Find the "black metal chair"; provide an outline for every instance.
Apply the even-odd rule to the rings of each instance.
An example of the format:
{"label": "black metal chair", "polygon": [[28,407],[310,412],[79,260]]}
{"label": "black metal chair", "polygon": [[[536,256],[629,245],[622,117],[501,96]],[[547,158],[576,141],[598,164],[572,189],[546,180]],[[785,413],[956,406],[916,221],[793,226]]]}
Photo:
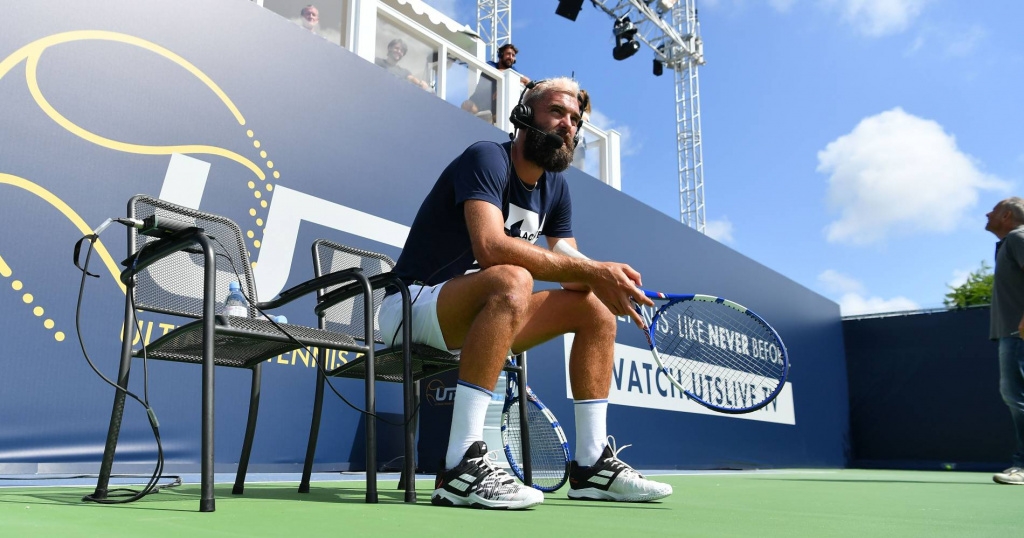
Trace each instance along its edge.
{"label": "black metal chair", "polygon": [[[247,425],[233,490],[234,494],[242,494],[254,434],[259,403],[262,362],[270,358],[302,347],[352,351],[373,357],[373,347],[358,343],[350,335],[291,324],[279,324],[281,329],[260,314],[261,309],[269,311],[331,284],[354,281],[369,295],[369,283],[358,271],[338,272],[297,285],[268,302],[258,303],[252,271],[241,229],[230,219],[180,206],[144,195],[137,195],[128,202],[128,217],[151,223],[163,221],[174,223],[162,231],[157,225],[145,230],[129,229],[127,257],[120,279],[127,286],[122,350],[117,384],[127,390],[132,357],[202,364],[202,430],[200,511],[214,511],[214,366],[251,369],[252,379]],[[137,309],[194,319],[137,350],[131,345]],[[126,392],[116,390],[99,478],[92,499],[105,499],[117,444]],[[232,281],[238,281],[250,303],[248,317],[224,316],[222,302]],[[372,326],[364,326],[366,341],[372,340]],[[371,305],[368,299],[362,306],[369,311]]]}
{"label": "black metal chair", "polygon": [[[327,372],[325,376],[363,379],[366,385],[365,420],[367,491],[376,491],[376,437],[374,380],[403,383],[404,434],[404,463],[399,487],[405,490],[405,502],[415,502],[415,475],[416,387],[420,379],[459,367],[459,356],[436,348],[411,342],[410,323],[402,322],[402,344],[386,347],[375,318],[388,286],[395,286],[403,297],[403,321],[411,318],[411,303],[409,291],[405,284],[391,272],[396,262],[385,255],[338,244],[325,239],[318,239],[312,246],[315,276],[320,279],[335,273],[358,269],[368,280],[373,292],[372,308],[373,342],[379,348],[371,355],[360,356]],[[361,291],[351,283],[326,288],[321,291],[316,309],[321,329],[340,333],[360,341],[366,341],[361,328],[367,323],[354,303]],[[308,492],[321,417],[325,372],[319,368],[309,442],[299,492]],[[520,398],[525,402],[526,372],[525,362],[507,364],[504,369],[518,371],[520,378]],[[526,413],[521,415],[522,429],[526,430]]]}

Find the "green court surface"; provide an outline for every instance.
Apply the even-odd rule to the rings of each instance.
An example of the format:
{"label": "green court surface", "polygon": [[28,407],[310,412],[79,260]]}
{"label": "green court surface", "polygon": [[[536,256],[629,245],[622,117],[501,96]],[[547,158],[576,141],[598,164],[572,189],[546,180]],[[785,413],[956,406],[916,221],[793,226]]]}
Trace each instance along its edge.
{"label": "green court surface", "polygon": [[434,507],[429,504],[430,480],[418,480],[419,503],[405,504],[394,480],[380,482],[380,504],[363,504],[364,482],[348,480],[314,482],[311,494],[298,495],[294,482],[255,483],[247,485],[244,496],[231,496],[229,483],[217,485],[216,512],[198,513],[199,485],[189,484],[167,490],[129,505],[108,506],[81,502],[81,497],[92,489],[80,487],[0,487],[0,536],[178,536],[189,538],[208,536],[410,536],[603,536],[629,538],[642,536],[761,537],[1024,537],[1024,487],[994,485],[988,473],[839,470],[795,470],[791,471],[730,472],[663,475],[656,477],[673,485],[675,494],[661,502],[638,504],[569,501],[563,491],[547,494],[544,504],[527,511],[509,512]]}

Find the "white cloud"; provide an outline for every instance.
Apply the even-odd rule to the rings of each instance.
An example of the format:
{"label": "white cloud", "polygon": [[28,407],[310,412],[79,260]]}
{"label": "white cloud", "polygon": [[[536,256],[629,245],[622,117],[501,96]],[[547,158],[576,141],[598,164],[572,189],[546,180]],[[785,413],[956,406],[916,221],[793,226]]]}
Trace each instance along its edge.
{"label": "white cloud", "polygon": [[846,293],[840,298],[839,303],[842,316],[861,315],[914,310],[920,310],[919,305],[913,301],[902,296],[898,296],[891,299],[885,299],[878,297],[865,297],[856,293]]}
{"label": "white cloud", "polygon": [[975,270],[971,269],[964,269],[966,270],[955,269],[953,272],[953,279],[946,283],[949,286],[955,288],[965,284],[970,274]]}
{"label": "white cloud", "polygon": [[734,241],[733,234],[733,225],[727,216],[722,218],[723,219],[706,221],[705,224],[705,231],[706,235],[722,243],[732,244]]}
{"label": "white cloud", "polygon": [[989,35],[988,29],[979,24],[973,24],[965,28],[960,27],[952,28],[947,25],[926,27],[920,30],[917,35],[904,50],[903,55],[909,57],[925,51],[937,51],[947,58],[960,59],[974,57],[980,54],[979,49],[983,46]]}
{"label": "white cloud", "polygon": [[785,13],[796,3],[796,0],[768,0],[768,4],[777,11]]}
{"label": "white cloud", "polygon": [[946,50],[947,54],[952,57],[961,58],[971,56],[976,50],[981,43],[988,35],[987,30],[978,24],[974,24],[964,32],[958,32],[956,37],[950,40]]}
{"label": "white cloud", "polygon": [[631,128],[627,125],[623,125],[619,124],[595,108],[591,113],[589,122],[599,129],[606,130],[615,129],[620,135],[620,153],[622,157],[638,154],[642,146],[633,139]]}
{"label": "white cloud", "polygon": [[911,23],[923,10],[925,6],[934,0],[825,0],[826,4],[836,6],[841,12],[843,19],[853,25],[855,29],[864,35],[871,37],[877,37],[901,32],[909,27]]}
{"label": "white cloud", "polygon": [[862,293],[864,289],[863,284],[854,278],[831,269],[827,269],[818,275],[817,279],[829,292],[838,293]]}
{"label": "white cloud", "polygon": [[914,55],[923,50],[927,42],[926,36],[922,33],[917,36],[904,50],[903,57],[909,57]]}
{"label": "white cloud", "polygon": [[920,309],[919,305],[910,299],[900,296],[889,299],[873,296],[867,296],[865,286],[857,279],[832,269],[827,269],[818,275],[817,280],[828,293],[841,294],[838,301],[842,316],[861,315],[914,310]]}
{"label": "white cloud", "polygon": [[862,120],[851,132],[831,142],[818,155],[818,171],[829,175],[828,201],[831,208],[839,212],[841,217],[827,226],[825,232],[828,241],[863,245],[880,242],[893,233],[903,234],[949,232],[959,226],[976,204],[980,190],[1007,190],[1008,183],[978,170],[972,158],[958,149],[954,136],[946,133],[938,123],[911,115],[898,107]]}

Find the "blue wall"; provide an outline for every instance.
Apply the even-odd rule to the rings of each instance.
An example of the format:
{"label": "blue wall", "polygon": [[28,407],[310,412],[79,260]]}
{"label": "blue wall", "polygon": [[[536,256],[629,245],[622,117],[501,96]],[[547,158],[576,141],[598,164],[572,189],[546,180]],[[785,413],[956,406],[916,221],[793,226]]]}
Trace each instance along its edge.
{"label": "blue wall", "polygon": [[999,375],[996,342],[988,339],[989,307],[933,313],[843,321],[850,391],[852,449],[849,465],[861,467],[944,469],[950,464],[961,470],[1002,470],[1009,465],[1014,446],[1013,425],[1007,408],[998,393]]}
{"label": "blue wall", "polygon": [[[308,245],[319,236],[397,256],[402,228],[410,224],[420,202],[443,167],[468,144],[479,139],[504,140],[508,135],[246,0],[151,2],[108,0],[84,3],[41,0],[0,6],[0,200],[6,228],[0,240],[0,365],[0,472],[94,471],[100,461],[113,391],[96,377],[82,357],[74,321],[80,273],[69,262],[74,241],[106,218],[123,215],[125,201],[136,192],[195,200],[200,209],[229,216],[253,234],[250,245],[262,299],[312,276]],[[838,305],[574,169],[568,174],[574,201],[574,228],[582,249],[595,258],[627,261],[643,273],[647,288],[728,296],[769,319],[786,341],[792,360],[791,393],[779,409],[744,418],[690,412],[660,398],[631,373],[643,372],[642,337],[623,322],[619,339],[622,369],[613,396],[635,403],[610,406],[610,431],[622,444],[633,443],[627,458],[638,466],[668,468],[842,466],[848,427],[847,387]],[[303,457],[315,377],[312,366],[286,354],[267,365],[252,469],[294,470]],[[196,469],[199,449],[199,368],[153,361],[149,373],[150,400],[160,419],[169,469]],[[101,239],[110,254],[92,267],[102,275],[87,284],[82,314],[82,339],[96,365],[109,376],[115,376],[124,296],[115,279],[113,262],[125,256],[122,231],[111,228]],[[221,368],[217,374],[217,461],[224,472],[236,461],[244,425],[248,373]],[[360,467],[359,415],[328,397],[317,461],[328,468]],[[564,342],[557,339],[530,353],[531,384],[572,432],[572,408],[566,392]],[[149,466],[155,457],[151,434],[140,406],[127,406],[117,462]],[[293,323],[315,324],[311,300],[283,311]],[[400,413],[397,387],[382,385],[379,410]],[[340,390],[358,401],[362,391],[357,382],[335,381]],[[142,314],[155,336],[171,318]],[[142,392],[142,368],[135,368],[131,389]],[[396,444],[388,444],[381,462],[401,453]],[[198,165],[200,172],[181,172],[180,164]],[[396,429],[382,426],[384,436],[397,437]]]}

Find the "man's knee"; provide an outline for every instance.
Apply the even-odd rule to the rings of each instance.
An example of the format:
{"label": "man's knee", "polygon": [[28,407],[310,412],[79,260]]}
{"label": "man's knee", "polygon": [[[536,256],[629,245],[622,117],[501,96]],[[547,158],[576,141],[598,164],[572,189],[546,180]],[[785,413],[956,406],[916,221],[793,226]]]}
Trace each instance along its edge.
{"label": "man's knee", "polygon": [[501,302],[503,306],[517,313],[525,312],[529,305],[529,301],[533,291],[534,282],[531,274],[524,268],[512,265],[497,265],[485,270],[494,283],[489,300]]}
{"label": "man's knee", "polygon": [[617,319],[605,305],[592,293],[587,293],[584,301],[582,307],[584,311],[581,314],[581,318],[589,321],[592,327],[596,330],[603,333],[614,335],[617,327]]}

